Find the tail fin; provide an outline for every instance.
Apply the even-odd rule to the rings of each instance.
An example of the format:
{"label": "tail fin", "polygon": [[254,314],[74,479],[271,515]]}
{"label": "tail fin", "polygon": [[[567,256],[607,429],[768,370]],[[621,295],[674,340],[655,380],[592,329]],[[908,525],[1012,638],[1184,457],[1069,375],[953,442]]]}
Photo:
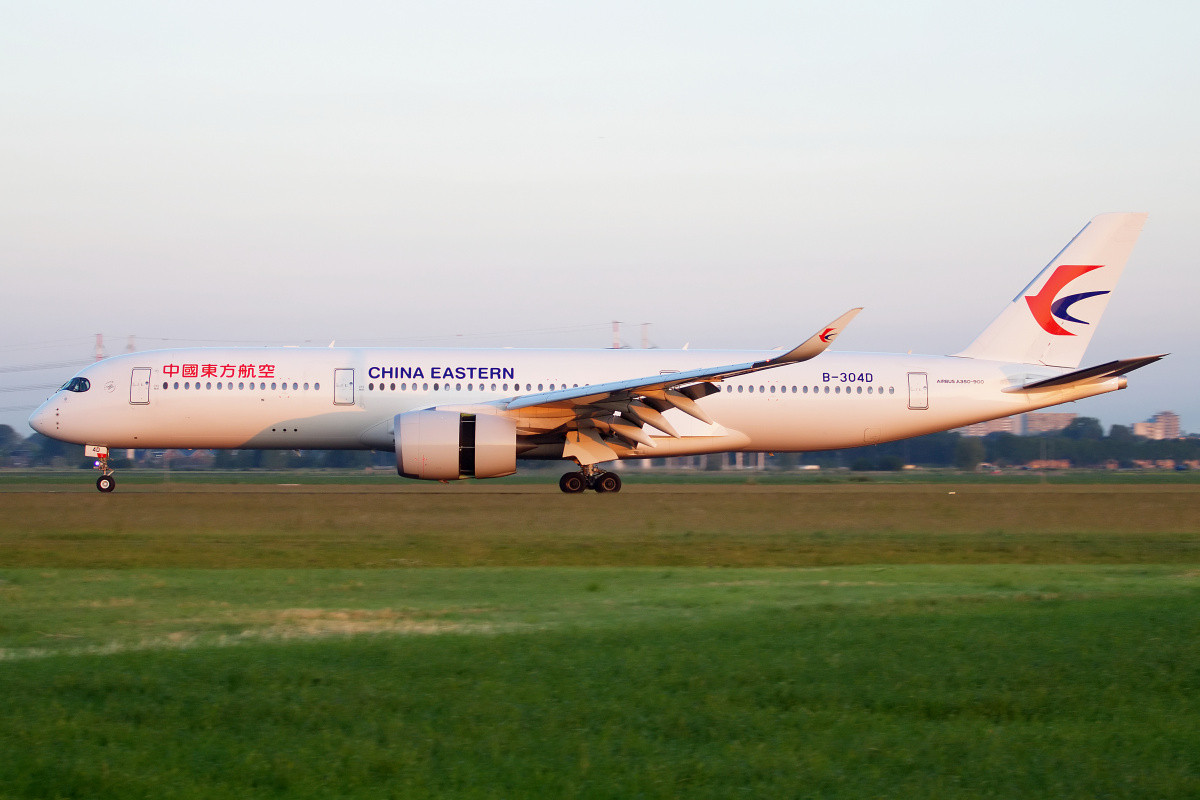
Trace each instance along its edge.
{"label": "tail fin", "polygon": [[967,349],[954,355],[961,357],[1074,368],[1079,365],[1147,217],[1146,213],[1108,213],[1094,217],[1003,311]]}

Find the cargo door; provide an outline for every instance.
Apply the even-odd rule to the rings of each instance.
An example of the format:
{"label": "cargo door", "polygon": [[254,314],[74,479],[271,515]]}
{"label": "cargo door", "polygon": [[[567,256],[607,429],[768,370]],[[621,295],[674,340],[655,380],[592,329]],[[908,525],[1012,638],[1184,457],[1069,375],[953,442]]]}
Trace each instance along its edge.
{"label": "cargo door", "polygon": [[916,410],[923,410],[928,409],[929,405],[928,390],[928,380],[927,373],[921,372],[908,372],[909,401],[908,408]]}
{"label": "cargo door", "polygon": [[132,371],[130,393],[130,404],[148,404],[150,401],[150,384],[151,368],[134,368]]}
{"label": "cargo door", "polygon": [[334,384],[335,390],[334,405],[353,405],[355,401],[354,396],[354,369],[348,368],[343,369],[335,369]]}

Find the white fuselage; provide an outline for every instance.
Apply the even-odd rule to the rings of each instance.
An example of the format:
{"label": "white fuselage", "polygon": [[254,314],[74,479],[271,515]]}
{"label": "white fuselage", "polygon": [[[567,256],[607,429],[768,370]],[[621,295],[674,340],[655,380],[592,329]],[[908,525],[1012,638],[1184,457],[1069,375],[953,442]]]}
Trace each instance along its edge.
{"label": "white fuselage", "polygon": [[[85,392],[58,391],[29,420],[38,432],[67,442],[131,448],[392,449],[392,421],[397,414],[418,409],[487,407],[526,394],[772,357],[774,351],[429,349],[339,348],[201,348],[142,352],[108,358],[79,372],[91,385]],[[1004,392],[1009,388],[1065,372],[1058,368],[953,357],[827,352],[815,359],[716,382],[721,391],[698,401],[714,423],[710,425],[672,408],[665,415],[680,435],[676,439],[646,427],[657,447],[628,447],[621,458],[657,457],[729,451],[810,451],[860,446],[935,432],[1111,391],[1124,386],[1120,378],[1035,392]],[[549,428],[533,414],[518,419],[518,432],[531,435]],[[561,458],[562,449],[543,445],[522,450],[524,458]]]}

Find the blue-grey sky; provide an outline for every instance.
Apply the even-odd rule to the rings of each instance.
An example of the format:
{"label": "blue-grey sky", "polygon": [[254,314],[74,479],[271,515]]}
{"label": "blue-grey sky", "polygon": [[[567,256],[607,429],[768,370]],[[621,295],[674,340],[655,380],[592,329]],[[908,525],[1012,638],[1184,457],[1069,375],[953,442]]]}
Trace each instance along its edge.
{"label": "blue-grey sky", "polygon": [[[103,330],[114,353],[135,333],[140,348],[195,342],[607,346],[609,320],[653,323],[651,338],[659,347],[768,347],[794,343],[852,305],[867,307],[838,343],[842,349],[947,353],[963,348],[1091,216],[1104,211],[1149,210],[1151,217],[1084,362],[1170,351],[1171,359],[1130,376],[1130,390],[1064,407],[1112,423],[1132,422],[1166,408],[1182,413],[1185,430],[1200,430],[1196,223],[1200,209],[1200,63],[1194,45],[1200,6],[1193,2],[1043,2],[723,3],[29,3],[10,6],[0,30],[0,369],[88,358],[92,334]],[[62,382],[72,369],[0,371],[0,420],[28,433],[24,419],[47,391],[12,388]]]}

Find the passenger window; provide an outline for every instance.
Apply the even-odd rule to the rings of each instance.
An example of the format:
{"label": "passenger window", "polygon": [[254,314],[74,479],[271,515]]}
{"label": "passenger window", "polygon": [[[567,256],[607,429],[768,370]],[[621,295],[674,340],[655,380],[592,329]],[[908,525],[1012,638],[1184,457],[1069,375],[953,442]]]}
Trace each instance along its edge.
{"label": "passenger window", "polygon": [[185,382],[184,385],[184,389],[190,389],[190,382]]}
{"label": "passenger window", "polygon": [[307,382],[303,384],[303,388],[305,391],[309,390],[309,385]]}
{"label": "passenger window", "polygon": [[830,393],[830,388],[827,384],[824,388],[824,393],[826,393],[826,394]]}
{"label": "passenger window", "polygon": [[315,390],[319,391],[320,387],[320,385],[319,383],[315,383],[314,386],[314,390]]}
{"label": "passenger window", "polygon": [[842,387],[839,386],[835,387],[835,393],[840,394],[841,388]]}
{"label": "passenger window", "polygon": [[244,382],[239,382],[238,387],[239,390],[244,390],[245,387]]}
{"label": "passenger window", "polygon": [[873,388],[872,386],[868,386],[867,388],[867,392],[868,394],[872,394],[873,392]]}
{"label": "passenger window", "polygon": [[369,383],[368,386],[368,390],[374,390],[374,385],[373,383]]}
{"label": "passenger window", "polygon": [[890,394],[894,394],[894,387],[889,387],[888,393]]}
{"label": "passenger window", "polygon": [[860,384],[857,388],[856,392],[857,394],[861,394],[863,390],[861,385]]}
{"label": "passenger window", "polygon": [[773,384],[770,389],[771,394],[772,393],[775,393],[776,389],[776,388]]}
{"label": "passenger window", "polygon": [[220,382],[218,382],[217,387],[218,391],[219,390],[223,388],[223,384]]}
{"label": "passenger window", "polygon": [[526,390],[527,392],[532,390],[531,388],[531,384],[526,384]]}
{"label": "passenger window", "polygon": [[739,385],[738,387],[738,391],[739,393],[743,392],[744,387],[743,385]]}
{"label": "passenger window", "polygon": [[550,384],[549,389],[551,391],[555,391],[555,384]]}
{"label": "passenger window", "polygon": [[177,390],[179,389],[179,383],[177,382],[175,382],[173,386],[174,389]]}
{"label": "passenger window", "polygon": [[492,391],[496,391],[496,384],[492,383],[494,384],[491,384],[491,389]]}
{"label": "passenger window", "polygon": [[390,386],[390,391],[395,391],[396,389],[396,385],[395,383],[391,383]]}
{"label": "passenger window", "polygon": [[468,383],[467,389],[468,391],[472,391],[473,389],[473,384]]}
{"label": "passenger window", "polygon": [[808,393],[809,389],[809,388],[806,384],[803,388],[803,393]]}
{"label": "passenger window", "polygon": [[168,389],[168,383],[166,382],[164,382],[162,387],[164,390]]}
{"label": "passenger window", "polygon": [[455,391],[461,391],[462,387],[461,384],[456,384],[455,389]]}
{"label": "passenger window", "polygon": [[259,386],[260,390],[266,390],[266,386],[265,382],[260,382]]}
{"label": "passenger window", "polygon": [[734,390],[733,389],[732,385],[727,385],[726,387],[726,391],[728,392],[732,392]]}
{"label": "passenger window", "polygon": [[543,384],[539,384],[538,387],[538,391],[543,391]]}

